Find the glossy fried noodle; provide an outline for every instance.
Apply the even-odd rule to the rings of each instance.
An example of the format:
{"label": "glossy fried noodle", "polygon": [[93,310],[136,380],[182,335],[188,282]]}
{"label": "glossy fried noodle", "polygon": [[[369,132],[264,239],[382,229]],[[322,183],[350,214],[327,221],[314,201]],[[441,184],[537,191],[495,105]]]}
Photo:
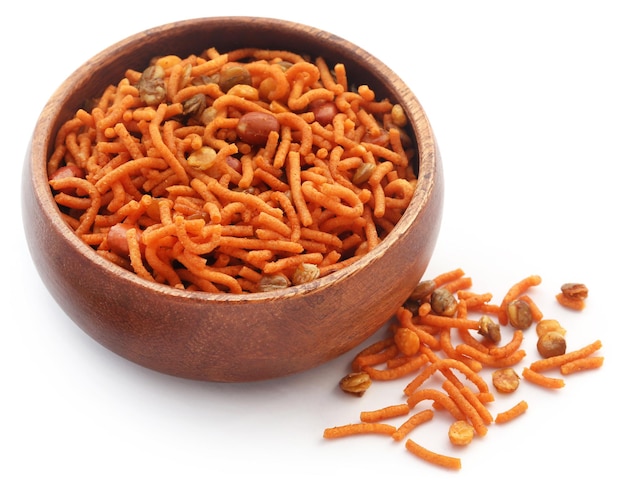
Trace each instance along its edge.
{"label": "glossy fried noodle", "polygon": [[380,97],[367,85],[351,86],[354,81],[343,64],[328,65],[324,58],[309,59],[292,52],[248,48],[224,53],[212,49],[183,59],[171,54],[153,60],[142,72],[129,69],[117,85],[111,85],[87,107],[78,110],[59,130],[47,167],[51,189],[67,223],[82,240],[107,259],[148,280],[187,290],[238,293],[265,291],[310,281],[353,263],[380,243],[401,217],[412,198],[416,183],[416,151],[402,107]]}

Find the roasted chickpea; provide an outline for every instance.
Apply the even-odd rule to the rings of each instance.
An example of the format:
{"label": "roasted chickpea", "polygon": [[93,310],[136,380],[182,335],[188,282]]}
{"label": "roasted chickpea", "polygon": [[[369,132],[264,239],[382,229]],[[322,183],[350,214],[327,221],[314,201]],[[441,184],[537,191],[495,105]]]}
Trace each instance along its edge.
{"label": "roasted chickpea", "polygon": [[509,321],[512,326],[517,329],[524,330],[530,327],[533,322],[531,307],[526,301],[519,299],[508,304],[507,311]]}
{"label": "roasted chickpea", "polygon": [[438,315],[452,317],[456,311],[458,303],[456,299],[451,292],[444,288],[439,288],[432,291],[430,304],[433,312]]}
{"label": "roasted chickpea", "polygon": [[420,282],[419,282],[410,295],[410,300],[422,300],[433,293],[436,288],[436,283],[432,280],[425,280]]}
{"label": "roasted chickpea", "polygon": [[561,355],[566,352],[566,341],[563,335],[556,331],[549,331],[540,336],[537,342],[537,349],[540,355],[544,358],[548,358]]}
{"label": "roasted chickpea", "polygon": [[251,76],[248,70],[244,66],[235,64],[231,65],[227,65],[220,71],[218,83],[220,90],[225,93],[227,92],[236,85],[251,85]]}
{"label": "roasted chickpea", "polygon": [[374,163],[366,163],[364,162],[356,169],[353,176],[352,181],[355,185],[359,185],[364,183],[368,181],[376,167]]}

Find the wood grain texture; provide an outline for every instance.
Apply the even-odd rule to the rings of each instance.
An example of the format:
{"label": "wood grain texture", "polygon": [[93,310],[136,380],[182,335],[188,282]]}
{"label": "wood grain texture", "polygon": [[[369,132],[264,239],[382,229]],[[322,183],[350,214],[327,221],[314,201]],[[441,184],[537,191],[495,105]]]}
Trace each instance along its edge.
{"label": "wood grain texture", "polygon": [[[237,382],[275,378],[309,369],[339,356],[367,339],[388,320],[421,278],[432,255],[439,230],[443,204],[443,181],[441,160],[431,126],[416,97],[404,83],[380,61],[358,47],[334,35],[307,26],[271,19],[227,17],[189,20],[158,27],[123,40],[100,53],[79,68],[58,88],[41,113],[25,160],[23,174],[23,220],[32,258],[46,287],[70,318],[99,343],[128,360],[169,375],[206,381]],[[354,81],[371,85],[379,95],[388,95],[403,105],[414,130],[419,152],[419,175],[417,193],[396,228],[374,251],[350,267],[310,283],[275,292],[244,295],[191,293],[148,282],[100,258],[92,249],[82,244],[62,221],[48,185],[45,167],[58,127],[80,107],[85,99],[98,95],[106,85],[117,81],[127,68],[141,69],[154,56],[174,53],[182,56],[199,52],[211,46],[223,50],[247,46],[288,49],[343,62]]]}

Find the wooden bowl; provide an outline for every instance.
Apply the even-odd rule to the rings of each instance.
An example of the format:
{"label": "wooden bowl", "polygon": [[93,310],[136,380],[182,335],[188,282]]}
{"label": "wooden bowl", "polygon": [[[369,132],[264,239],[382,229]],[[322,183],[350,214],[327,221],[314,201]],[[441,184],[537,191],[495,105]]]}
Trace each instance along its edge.
{"label": "wooden bowl", "polygon": [[[335,358],[364,341],[390,319],[425,272],[434,248],[442,216],[443,185],[441,161],[431,127],[419,102],[403,81],[379,60],[346,40],[311,27],[268,18],[226,17],[187,20],[157,27],[128,38],[102,51],[75,71],[49,99],[36,125],[23,170],[23,222],[32,258],[46,287],[69,317],[95,340],[126,359],[159,372],[185,378],[210,381],[239,382],[275,378],[309,369]],[[417,190],[405,214],[388,237],[369,254],[351,266],[308,283],[272,292],[237,295],[187,292],[144,280],[97,255],[93,249],[82,243],[61,218],[48,183],[45,166],[59,128],[88,99],[100,94],[107,85],[118,82],[127,68],[143,69],[153,57],[176,52],[180,57],[199,52],[213,45],[222,51],[247,46],[292,50],[343,62],[354,80],[370,85],[379,96],[386,95],[402,104],[409,118],[419,152]]]}

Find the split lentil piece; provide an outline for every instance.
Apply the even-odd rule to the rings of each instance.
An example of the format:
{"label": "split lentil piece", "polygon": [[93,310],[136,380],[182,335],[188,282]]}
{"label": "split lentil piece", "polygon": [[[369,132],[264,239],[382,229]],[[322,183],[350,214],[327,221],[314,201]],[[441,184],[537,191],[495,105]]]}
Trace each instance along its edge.
{"label": "split lentil piece", "polygon": [[474,430],[473,426],[464,420],[459,420],[452,423],[448,431],[448,436],[451,443],[456,446],[463,446],[467,445],[471,443],[474,437]]}
{"label": "split lentil piece", "polygon": [[501,393],[511,393],[515,391],[519,386],[520,382],[520,378],[516,371],[510,367],[495,370],[492,374],[492,382],[497,391]]}
{"label": "split lentil piece", "polygon": [[566,331],[557,320],[551,319],[543,319],[537,323],[536,328],[536,332],[539,337],[548,332],[553,331],[559,333],[564,336],[566,333]]}

